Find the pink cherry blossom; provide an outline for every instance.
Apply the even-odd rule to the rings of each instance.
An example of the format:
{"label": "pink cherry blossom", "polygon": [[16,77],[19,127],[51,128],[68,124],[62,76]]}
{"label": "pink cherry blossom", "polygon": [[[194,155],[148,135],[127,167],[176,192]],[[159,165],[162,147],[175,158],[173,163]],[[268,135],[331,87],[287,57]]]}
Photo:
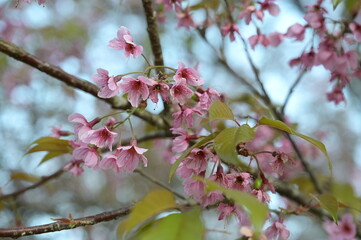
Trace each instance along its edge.
{"label": "pink cherry blossom", "polygon": [[72,134],[71,132],[67,131],[65,131],[61,130],[62,126],[57,127],[53,126],[52,125],[51,130],[52,132],[54,137],[58,138],[62,136],[68,136]]}
{"label": "pink cherry blossom", "polygon": [[250,192],[253,185],[253,182],[250,174],[245,172],[241,173],[238,172],[234,173],[230,173],[226,175],[225,176],[228,182],[228,187],[234,189],[245,192]]}
{"label": "pink cherry blossom", "polygon": [[353,33],[356,40],[356,41],[361,42],[361,25],[358,24],[354,22],[353,22],[349,24],[349,27],[352,32]]}
{"label": "pink cherry blossom", "polygon": [[84,168],[82,166],[84,162],[81,160],[73,160],[73,161],[67,164],[64,168],[64,170],[69,171],[75,176],[81,176],[84,171]]}
{"label": "pink cherry blossom", "polygon": [[275,174],[276,172],[279,176],[283,176],[286,165],[293,164],[293,160],[286,154],[282,152],[276,152],[276,153],[272,155],[276,158],[275,159],[271,164],[272,169]]}
{"label": "pink cherry blossom", "polygon": [[289,62],[289,64],[291,67],[299,64],[302,69],[310,69],[314,66],[316,65],[316,54],[312,48],[309,52],[306,52],[302,53],[300,57],[293,59]]}
{"label": "pink cherry blossom", "polygon": [[128,93],[128,100],[131,104],[134,108],[135,107],[139,106],[141,100],[146,100],[149,96],[149,91],[148,86],[152,86],[154,84],[154,80],[147,78],[143,76],[139,76],[137,79],[130,77],[124,77],[122,82],[119,85],[122,92],[127,93]]}
{"label": "pink cherry blossom", "polygon": [[239,29],[237,25],[233,23],[229,23],[226,25],[221,27],[221,31],[223,36],[225,36],[229,35],[231,41],[235,41],[235,34],[238,33],[236,34],[240,35]]}
{"label": "pink cherry blossom", "polygon": [[174,76],[174,79],[177,83],[184,79],[188,85],[195,86],[199,86],[203,84],[204,84],[204,80],[197,71],[193,68],[185,68],[185,65],[181,62],[178,63],[178,68]]}
{"label": "pink cherry blossom", "polygon": [[215,90],[209,88],[206,90],[200,88],[199,87],[195,93],[199,100],[195,108],[204,111],[208,111],[212,103],[217,100],[221,100],[221,95]]}
{"label": "pink cherry blossom", "polygon": [[181,6],[182,0],[157,0],[158,3],[163,3],[168,11],[171,10],[172,10],[173,6],[176,10],[179,10]]}
{"label": "pink cherry blossom", "polygon": [[326,220],[326,221],[323,225],[325,229],[329,236],[328,240],[356,240],[356,226],[354,222],[353,223],[353,218],[351,214],[345,214],[339,222],[337,226],[333,221]]}
{"label": "pink cherry blossom", "polygon": [[257,18],[261,21],[262,21],[264,14],[262,11],[256,9],[256,7],[252,5],[253,6],[248,6],[244,11],[240,12],[239,19],[245,18],[245,21],[247,25],[249,24],[252,19],[252,15],[255,14]]}
{"label": "pink cherry blossom", "polygon": [[107,70],[100,68],[98,69],[97,70],[98,74],[93,75],[93,81],[98,85],[102,87],[102,89],[98,92],[98,96],[102,98],[109,98],[114,96],[120,93],[119,84],[119,80],[122,78],[119,76],[109,76],[109,74]]}
{"label": "pink cherry blossom", "polygon": [[113,169],[117,172],[120,172],[120,169],[117,164],[117,156],[114,154],[108,154],[103,157],[104,158],[100,161],[99,166],[100,168],[105,169]]}
{"label": "pink cherry blossom", "polygon": [[144,166],[147,166],[147,159],[143,154],[149,150],[147,149],[141,148],[137,146],[137,141],[135,140],[131,140],[131,145],[129,146],[121,146],[117,148],[116,157],[117,155],[117,164],[120,170],[122,170],[128,172],[133,172],[135,168],[136,169],[139,164],[139,161],[142,161]]}
{"label": "pink cherry blossom", "polygon": [[125,57],[129,57],[131,53],[135,59],[136,58],[138,57],[142,54],[143,50],[143,47],[139,45],[139,46],[134,43],[129,31],[126,27],[122,26],[118,31],[117,34],[117,38],[115,38],[109,42],[108,46],[115,49],[120,50],[124,50],[125,52]]}
{"label": "pink cherry blossom", "polygon": [[332,90],[331,92],[327,93],[327,97],[328,101],[333,102],[335,102],[336,105],[342,102],[346,101],[342,90],[344,89],[338,86],[335,86]]}
{"label": "pink cherry blossom", "polygon": [[178,24],[177,27],[183,27],[189,30],[192,27],[196,28],[196,25],[193,20],[192,16],[191,16],[189,7],[183,10],[179,9],[177,11]]}
{"label": "pink cherry blossom", "polygon": [[280,10],[279,11],[279,7],[275,4],[274,3],[275,0],[265,0],[262,2],[258,1],[258,2],[261,6],[261,11],[268,11],[272,16],[276,16],[278,15]]}
{"label": "pink cherry blossom", "polygon": [[93,130],[87,140],[88,143],[96,145],[96,146],[101,148],[107,145],[111,152],[112,150],[112,144],[114,143],[116,136],[117,138],[117,133],[113,132],[112,132],[107,128],[109,127],[105,127],[95,130]]}
{"label": "pink cherry blossom", "polygon": [[[204,197],[205,191],[205,186],[203,182],[196,180],[192,178],[187,178],[184,182],[183,180],[184,190],[185,194],[192,196],[193,196],[196,201],[201,202],[203,195]],[[202,178],[203,177],[204,177],[204,172],[200,174]]]}
{"label": "pink cherry blossom", "polygon": [[208,148],[198,149],[200,148],[194,148],[191,152],[188,157],[187,157],[183,160],[187,167],[187,168],[192,169],[198,174],[206,170],[208,163],[208,159],[209,159],[214,156]]}
{"label": "pink cherry blossom", "polygon": [[100,160],[100,156],[97,150],[97,147],[93,146],[91,147],[85,144],[81,144],[80,146],[74,149],[72,154],[74,160],[80,160],[84,161],[84,165],[89,167],[92,168],[97,168],[98,164]]}
{"label": "pink cherry blossom", "polygon": [[158,101],[158,94],[160,94],[162,98],[162,100],[168,102],[169,100],[169,87],[167,84],[160,82],[153,81],[156,82],[151,86],[149,87],[150,95],[149,93],[149,98],[152,102],[157,103]]}
{"label": "pink cherry blossom", "polygon": [[274,239],[278,236],[277,240],[286,240],[289,238],[290,234],[289,230],[287,230],[285,225],[283,223],[283,219],[280,219],[272,223],[272,225],[265,230],[265,235],[266,235],[268,239]]}
{"label": "pink cherry blossom", "polygon": [[237,218],[242,226],[247,225],[249,225],[249,220],[248,220],[246,215],[234,204],[230,204],[222,203],[222,202],[218,205],[217,209],[220,214],[218,218],[218,220],[222,220],[225,218],[229,218],[232,214],[236,215]]}
{"label": "pink cherry blossom", "polygon": [[327,13],[326,9],[322,7],[318,4],[309,6],[307,7],[311,9],[311,10],[305,14],[304,18],[312,28],[317,30],[321,33],[323,33],[326,27],[325,24],[324,14]]}
{"label": "pink cherry blossom", "polygon": [[250,44],[252,49],[254,49],[257,44],[261,44],[265,47],[267,47],[271,43],[269,39],[264,35],[259,33],[256,35],[250,36],[248,40]]}
{"label": "pink cherry blossom", "polygon": [[285,35],[287,37],[294,38],[298,41],[302,41],[304,39],[305,35],[305,27],[297,23],[289,27]]}
{"label": "pink cherry blossom", "polygon": [[184,105],[186,101],[187,100],[192,97],[193,93],[193,91],[187,87],[186,82],[186,80],[182,78],[182,79],[172,86],[170,90],[171,97],[172,97],[174,102],[177,103],[177,102],[182,105]]}
{"label": "pink cherry blossom", "polygon": [[270,34],[268,38],[269,38],[270,44],[271,46],[276,47],[283,41],[283,34],[276,32],[274,32]]}
{"label": "pink cherry blossom", "polygon": [[100,119],[98,118],[96,118],[90,122],[88,122],[84,116],[78,113],[74,113],[70,115],[69,114],[68,121],[75,123],[74,130],[75,135],[77,135],[80,141],[86,142],[88,137],[92,134],[92,127],[100,121]]}
{"label": "pink cherry blossom", "polygon": [[261,202],[265,202],[269,203],[271,201],[270,197],[268,193],[261,189],[254,189],[251,191],[251,195],[252,194],[257,197],[257,199]]}
{"label": "pink cherry blossom", "polygon": [[178,135],[173,139],[172,146],[172,152],[182,152],[188,148],[190,139],[191,140],[196,139],[196,136],[194,135],[188,135],[188,131],[184,129],[180,128],[173,128],[169,129],[171,130],[173,134]]}
{"label": "pink cherry blossom", "polygon": [[194,114],[202,115],[202,112],[198,111],[200,110],[184,107],[180,106],[180,111],[177,112],[171,115],[175,118],[174,119],[171,125],[175,128],[177,128],[181,126],[183,121],[185,121],[185,122],[188,127],[192,127],[193,125],[193,120]]}

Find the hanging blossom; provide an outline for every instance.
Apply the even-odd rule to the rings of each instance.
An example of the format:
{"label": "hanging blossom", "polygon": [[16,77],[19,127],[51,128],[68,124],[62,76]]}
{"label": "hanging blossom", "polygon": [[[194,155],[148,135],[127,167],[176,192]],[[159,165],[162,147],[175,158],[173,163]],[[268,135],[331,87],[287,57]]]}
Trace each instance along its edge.
{"label": "hanging blossom", "polygon": [[149,150],[147,149],[141,148],[137,146],[137,141],[135,140],[131,140],[131,145],[129,146],[122,146],[118,147],[116,152],[115,154],[117,157],[116,162],[119,169],[120,170],[127,172],[132,172],[136,169],[139,164],[139,161],[142,161],[144,166],[146,167],[147,165],[147,159],[143,154]]}
{"label": "hanging blossom", "polygon": [[286,240],[289,238],[290,234],[289,230],[287,230],[285,225],[283,223],[283,219],[278,219],[280,220],[275,221],[271,226],[266,229],[265,234],[266,235],[268,239],[274,239],[278,236],[277,240]]}
{"label": "hanging blossom", "polygon": [[329,240],[356,240],[356,226],[354,222],[351,214],[345,214],[339,222],[338,225],[331,221],[327,220],[323,225],[325,229],[329,236]]}
{"label": "hanging blossom", "polygon": [[121,82],[119,86],[122,92],[124,93],[128,93],[128,99],[132,106],[136,107],[140,104],[141,100],[146,100],[149,96],[149,90],[148,86],[151,86],[155,84],[155,82],[153,79],[147,78],[143,76],[140,76],[136,79],[131,77],[123,78],[123,82]]}
{"label": "hanging blossom", "polygon": [[232,41],[235,41],[235,34],[241,35],[240,34],[239,29],[237,25],[233,23],[229,23],[226,25],[221,27],[221,30],[222,34],[224,37],[228,35],[230,36],[230,40]]}
{"label": "hanging blossom", "polygon": [[120,93],[119,82],[122,78],[119,76],[109,76],[109,72],[107,70],[100,68],[97,69],[97,74],[93,75],[93,81],[98,85],[102,87],[100,91],[98,92],[98,96],[102,98],[110,98]]}
{"label": "hanging blossom", "polygon": [[178,68],[173,78],[177,83],[184,79],[188,85],[195,86],[199,86],[203,84],[204,84],[204,80],[197,71],[193,68],[185,68],[185,65],[181,62],[178,63]]}
{"label": "hanging blossom", "polygon": [[120,50],[124,50],[125,52],[125,57],[129,57],[131,53],[135,59],[136,58],[138,57],[142,54],[143,50],[143,47],[134,43],[129,31],[126,27],[122,26],[118,31],[117,34],[117,38],[112,39],[109,43],[108,46],[115,49]]}
{"label": "hanging blossom", "polygon": [[88,122],[84,116],[78,113],[74,113],[70,115],[69,114],[68,121],[71,122],[75,123],[74,130],[75,135],[79,138],[79,140],[83,142],[87,142],[88,137],[92,134],[93,129],[92,129],[94,125],[100,122],[100,120],[99,118],[95,118],[95,119],[89,122]]}

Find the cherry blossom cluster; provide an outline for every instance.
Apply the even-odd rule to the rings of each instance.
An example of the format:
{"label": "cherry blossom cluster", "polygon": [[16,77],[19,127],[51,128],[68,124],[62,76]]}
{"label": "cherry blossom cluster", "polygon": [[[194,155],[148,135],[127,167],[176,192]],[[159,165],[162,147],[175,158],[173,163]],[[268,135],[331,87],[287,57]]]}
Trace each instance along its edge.
{"label": "cherry blossom cluster", "polygon": [[[309,70],[314,66],[322,66],[330,72],[330,81],[332,84],[332,89],[327,95],[327,99],[336,104],[345,101],[343,90],[351,81],[352,78],[361,78],[361,70],[356,50],[357,44],[361,42],[361,23],[355,19],[350,21],[338,20],[333,20],[328,16],[328,12],[322,5],[327,0],[319,0],[314,4],[306,6],[308,11],[304,17],[306,24],[297,23],[290,26],[285,33],[274,32],[267,35],[263,34],[258,26],[257,21],[262,22],[267,11],[271,16],[279,16],[280,10],[276,0],[250,1],[246,0],[233,3],[229,2],[230,6],[226,6],[229,15],[225,18],[224,10],[220,13],[215,12],[215,16],[213,20],[207,13],[207,19],[202,23],[195,23],[192,17],[192,12],[188,2],[183,4],[181,0],[163,0],[157,2],[164,4],[166,10],[175,10],[179,21],[177,27],[185,27],[186,29],[195,28],[204,29],[215,23],[224,22],[220,29],[223,36],[229,36],[231,41],[235,41],[237,36],[242,38],[239,26],[242,19],[247,26],[252,22],[256,29],[256,34],[248,38],[248,42],[253,50],[258,45],[265,47],[271,46],[275,47],[281,44],[284,39],[289,38],[298,41],[304,41],[306,32],[310,32],[312,36],[310,43],[300,56],[293,59],[289,62],[290,67],[298,66],[303,70]],[[321,40],[319,42],[315,41],[316,36]]]}
{"label": "cherry blossom cluster", "polygon": [[[122,26],[118,32],[117,37],[109,42],[109,47],[126,52],[124,57],[144,57],[148,65],[144,71],[128,73],[109,77],[109,71],[99,68],[93,77],[93,81],[101,87],[97,95],[102,98],[109,98],[121,94],[126,94],[129,102],[134,110],[143,108],[147,99],[155,103],[162,101],[172,106],[173,111],[170,131],[174,134],[174,138],[169,145],[169,152],[172,156],[170,162],[174,163],[184,151],[198,139],[218,130],[216,124],[211,124],[206,127],[201,124],[203,120],[208,119],[210,106],[215,101],[224,101],[224,97],[215,90],[201,88],[204,80],[195,68],[185,66],[184,62],[179,62],[177,69],[164,66],[152,66],[142,53],[143,47],[134,42],[129,30]],[[249,159],[249,164],[255,160],[259,171],[258,178],[238,167],[224,163],[217,155],[212,142],[193,149],[182,161],[176,171],[177,175],[183,179],[184,192],[205,207],[210,206],[216,206],[219,213],[219,220],[226,219],[233,215],[237,216],[240,223],[245,227],[249,226],[249,221],[245,213],[231,201],[225,198],[220,191],[206,191],[204,182],[200,181],[199,177],[213,181],[226,188],[245,192],[253,195],[261,202],[267,203],[271,202],[269,192],[275,193],[275,189],[265,174],[280,178],[286,178],[290,176],[290,168],[294,171],[302,170],[287,152],[291,152],[291,148],[287,140],[279,136],[279,148],[274,147],[275,138],[268,128],[263,128],[258,126],[255,139],[250,142],[240,144],[237,149],[239,155]],[[111,117],[95,118],[89,122],[82,114],[76,113],[69,116],[69,121],[75,124],[74,129],[75,140],[71,141],[73,160],[66,168],[76,175],[80,175],[83,171],[82,165],[95,169],[113,169],[117,172],[133,172],[141,161],[145,167],[148,161],[144,154],[148,150],[138,147],[134,134],[129,146],[122,146],[115,129],[126,121],[117,122]],[[283,217],[279,216],[264,233],[267,238],[287,239],[290,234],[283,223]],[[263,5],[263,11],[278,12],[272,1],[268,1],[268,5]],[[166,69],[165,73],[151,75],[151,71],[159,68]],[[169,8],[177,8],[179,0],[170,3]],[[265,136],[269,136],[273,140],[267,141]],[[139,75],[134,78],[127,75]]]}

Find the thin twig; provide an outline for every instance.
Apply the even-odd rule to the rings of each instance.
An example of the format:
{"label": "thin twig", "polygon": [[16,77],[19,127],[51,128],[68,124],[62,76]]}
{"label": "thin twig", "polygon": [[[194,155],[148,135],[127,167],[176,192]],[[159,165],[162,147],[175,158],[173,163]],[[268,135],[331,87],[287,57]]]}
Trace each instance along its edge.
{"label": "thin twig", "polygon": [[172,189],[170,187],[163,183],[139,169],[135,169],[134,171],[155,184],[162,187],[163,188],[171,192],[175,195],[179,197],[179,198],[183,200],[187,200],[186,197],[185,197]]}
{"label": "thin twig", "polygon": [[116,210],[105,212],[95,215],[85,217],[76,219],[69,219],[69,222],[65,221],[59,221],[52,223],[48,224],[29,227],[25,227],[4,229],[0,229],[0,237],[4,237],[17,238],[21,237],[46,233],[59,231],[67,229],[72,229],[83,226],[92,225],[102,222],[114,220],[127,215],[130,213],[130,207],[127,207]]}
{"label": "thin twig", "polygon": [[9,198],[14,197],[14,198],[28,191],[29,190],[34,189],[46,183],[51,180],[56,178],[62,175],[65,171],[63,168],[61,169],[60,169],[54,173],[48,176],[43,177],[37,182],[29,186],[12,193],[8,194],[5,194],[0,196],[0,200],[6,199]]}
{"label": "thin twig", "polygon": [[[98,97],[99,88],[95,85],[87,81],[83,80],[68,73],[64,71],[58,67],[50,64],[41,60],[36,57],[25,51],[21,48],[15,45],[0,38],[0,51],[9,56],[19,61],[29,65],[41,71],[70,86],[88,93],[97,98],[108,103],[113,109],[124,109],[122,110],[130,109],[131,107],[127,100],[119,97],[116,97],[105,99]],[[134,111],[134,115],[142,119],[159,128],[164,130],[169,131],[169,126],[167,122],[162,118],[158,115],[151,114],[145,111]]]}
{"label": "thin twig", "polygon": [[284,115],[284,112],[287,105],[291,96],[294,91],[295,88],[299,83],[306,72],[306,70],[303,70],[298,76],[290,88],[285,100],[281,108],[281,114]]}

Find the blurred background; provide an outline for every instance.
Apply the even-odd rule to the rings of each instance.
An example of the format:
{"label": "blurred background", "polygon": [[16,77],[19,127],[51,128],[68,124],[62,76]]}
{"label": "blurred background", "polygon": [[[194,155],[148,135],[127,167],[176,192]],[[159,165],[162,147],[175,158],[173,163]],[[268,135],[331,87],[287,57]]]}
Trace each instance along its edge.
{"label": "blurred background", "polygon": [[[125,58],[122,52],[107,47],[109,40],[114,39],[120,26],[126,26],[133,36],[134,42],[143,46],[145,55],[152,58],[141,1],[127,0],[82,1],[72,0],[49,0],[41,7],[34,0],[30,4],[14,0],[0,0],[0,37],[16,44],[39,58],[89,82],[98,68],[107,69],[111,75],[143,70],[145,65],[143,59]],[[73,126],[67,120],[68,115],[75,112],[83,114],[88,120],[107,114],[111,111],[108,105],[81,91],[75,90],[37,70],[0,53],[0,191],[6,195],[60,169],[71,160],[71,155],[65,155],[47,162],[39,166],[43,153],[24,155],[29,144],[40,137],[52,135],[51,128],[61,126],[63,130],[73,131]],[[128,206],[141,198],[152,189],[158,187],[137,174],[118,174],[113,171],[96,171],[86,168],[84,174],[80,178],[67,173],[39,188],[27,192],[19,197],[1,202],[0,207],[0,228],[12,227],[22,225],[29,226],[49,223],[51,218],[67,217],[70,212],[76,218]],[[295,123],[299,132],[324,141],[334,165],[334,177],[338,181],[352,184],[357,194],[361,195],[359,184],[361,180],[361,103],[360,99],[361,89],[360,79],[354,79],[345,92],[347,102],[336,105],[327,101],[326,94],[331,88],[329,81],[330,74],[322,67],[316,67],[307,72],[293,94],[284,112],[290,123]],[[218,26],[211,26],[206,33],[209,43],[205,42],[197,31],[177,27],[177,19],[174,12],[165,12],[165,23],[160,25],[162,47],[166,66],[177,68],[179,60],[190,66],[199,65],[199,71],[206,81],[205,87],[213,88],[239,103],[240,114],[246,116],[254,110],[246,100],[249,93],[248,89],[218,62],[217,55],[210,44],[217,49],[222,46],[229,65],[238,73],[254,83],[254,77],[241,41],[230,42],[228,37],[222,40]],[[305,41],[300,43],[287,39],[276,48],[257,46],[251,55],[259,70],[266,89],[275,105],[282,105],[290,87],[299,74],[299,70],[288,66],[289,60],[299,56],[312,34],[307,33]],[[264,33],[278,32],[285,33],[290,25],[297,23],[304,24],[305,6],[316,1],[277,1],[281,11],[278,17],[267,16],[258,25]],[[29,239],[114,239],[117,220],[88,227],[24,238]],[[305,217],[292,217],[285,221],[292,234],[290,239],[327,239],[321,225]],[[166,142],[160,141],[155,143],[145,142],[140,146],[151,149],[148,153],[149,167],[144,171],[166,183],[170,166],[164,164],[164,153],[158,149],[166,149]],[[218,222],[215,211],[209,210],[204,213],[207,217],[207,228],[231,232],[226,234],[215,231],[208,231],[206,239],[235,239],[238,235],[238,227],[236,221]],[[308,161],[321,173],[329,173],[324,156],[318,156]],[[242,36],[246,38],[257,33],[253,25],[245,26],[243,22],[239,25]],[[337,19],[348,18],[347,13],[341,5],[330,17]],[[144,136],[147,126],[134,118],[138,136]],[[205,12],[198,11],[193,13],[194,22],[201,23],[205,18]],[[178,192],[183,193],[181,182],[177,180],[170,185]],[[147,107],[150,112],[158,112],[163,109],[161,104]],[[122,127],[122,137],[130,136],[127,127]],[[274,196],[275,208],[282,204]],[[201,1],[187,1],[191,6]],[[330,3],[328,10],[333,11]]]}

